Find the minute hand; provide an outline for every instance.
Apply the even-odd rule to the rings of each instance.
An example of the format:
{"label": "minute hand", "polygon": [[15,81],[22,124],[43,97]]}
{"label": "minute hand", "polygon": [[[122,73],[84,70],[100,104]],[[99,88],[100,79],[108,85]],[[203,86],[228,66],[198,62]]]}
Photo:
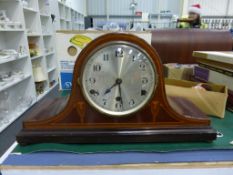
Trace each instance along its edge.
{"label": "minute hand", "polygon": [[121,85],[119,83],[118,85],[120,98],[121,100],[120,101],[123,108],[123,103],[121,90]]}

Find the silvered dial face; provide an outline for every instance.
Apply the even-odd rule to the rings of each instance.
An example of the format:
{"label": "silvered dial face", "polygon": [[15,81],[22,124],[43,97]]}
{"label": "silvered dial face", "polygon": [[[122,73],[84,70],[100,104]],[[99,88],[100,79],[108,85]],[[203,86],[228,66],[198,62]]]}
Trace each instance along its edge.
{"label": "silvered dial face", "polygon": [[97,109],[101,112],[109,115],[116,116],[122,116],[130,114],[135,112],[142,108],[150,99],[156,86],[156,71],[154,66],[149,57],[144,53],[142,49],[131,44],[127,43],[112,43],[102,47],[92,54],[84,66],[82,74],[82,86],[84,95],[88,102]]}

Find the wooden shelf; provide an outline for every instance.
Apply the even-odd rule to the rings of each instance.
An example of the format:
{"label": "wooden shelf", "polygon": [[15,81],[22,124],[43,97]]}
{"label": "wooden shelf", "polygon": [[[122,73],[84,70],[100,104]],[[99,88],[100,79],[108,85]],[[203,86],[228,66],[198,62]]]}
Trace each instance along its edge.
{"label": "wooden shelf", "polygon": [[52,87],[51,85],[50,90],[53,90],[58,84],[58,82],[56,82]]}
{"label": "wooden shelf", "polygon": [[49,90],[45,90],[44,93],[37,96],[37,101],[39,101],[45,97],[50,91],[52,89],[47,89]]}
{"label": "wooden shelf", "polygon": [[27,36],[30,37],[40,37],[42,35],[39,33],[28,33]]}
{"label": "wooden shelf", "polygon": [[30,77],[32,76],[30,75],[25,75],[24,78],[13,80],[0,87],[0,92],[1,92],[11,87],[16,85],[21,82],[29,78]]}
{"label": "wooden shelf", "polygon": [[0,32],[24,32],[26,30],[24,29],[0,29]]}
{"label": "wooden shelf", "polygon": [[40,16],[44,17],[48,17],[49,19],[50,15],[48,14],[46,14],[40,13]]}
{"label": "wooden shelf", "polygon": [[4,59],[0,59],[0,64],[2,64],[10,62],[15,61],[26,58],[29,56],[27,55],[24,55],[20,56],[16,58]]}
{"label": "wooden shelf", "polygon": [[37,12],[39,11],[32,8],[27,7],[23,7],[24,11],[35,13],[39,13]]}
{"label": "wooden shelf", "polygon": [[56,53],[54,52],[49,52],[44,54],[46,56],[48,56]]}
{"label": "wooden shelf", "polygon": [[53,68],[48,68],[48,73],[52,72],[52,71],[56,70],[56,67],[51,67]]}
{"label": "wooden shelf", "polygon": [[54,34],[52,33],[45,33],[41,35],[45,36],[52,36]]}
{"label": "wooden shelf", "polygon": [[43,55],[37,55],[39,56],[30,57],[31,59],[32,60],[33,60],[43,57]]}

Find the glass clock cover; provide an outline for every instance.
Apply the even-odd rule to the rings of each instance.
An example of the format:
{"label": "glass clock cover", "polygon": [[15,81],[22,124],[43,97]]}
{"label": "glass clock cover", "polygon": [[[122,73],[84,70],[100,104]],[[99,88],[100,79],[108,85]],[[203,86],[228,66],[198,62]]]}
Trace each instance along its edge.
{"label": "glass clock cover", "polygon": [[152,96],[157,84],[157,76],[156,69],[150,57],[145,53],[143,49],[133,44],[122,42],[123,43],[116,42],[111,43],[99,47],[94,50],[87,60],[82,69],[81,81],[82,89],[84,96],[90,105],[97,109],[99,111],[108,115],[115,116],[122,116],[131,114],[141,109],[149,101]]}

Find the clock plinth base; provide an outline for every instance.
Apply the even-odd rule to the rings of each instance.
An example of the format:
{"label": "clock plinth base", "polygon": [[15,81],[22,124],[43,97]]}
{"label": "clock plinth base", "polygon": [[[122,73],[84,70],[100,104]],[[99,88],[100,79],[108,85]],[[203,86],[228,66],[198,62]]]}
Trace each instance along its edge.
{"label": "clock plinth base", "polygon": [[20,145],[24,145],[42,143],[66,143],[70,144],[77,143],[75,144],[82,143],[80,144],[97,143],[95,144],[104,143],[145,143],[168,142],[195,142],[212,141],[216,139],[216,131],[209,127],[204,128],[188,128],[174,129],[170,128],[162,129],[157,129],[135,130],[100,130],[102,129],[96,130],[71,130],[65,131],[59,130],[55,131],[55,130],[51,131],[47,130],[40,131],[26,130],[21,131],[19,135],[17,136],[17,140]]}

